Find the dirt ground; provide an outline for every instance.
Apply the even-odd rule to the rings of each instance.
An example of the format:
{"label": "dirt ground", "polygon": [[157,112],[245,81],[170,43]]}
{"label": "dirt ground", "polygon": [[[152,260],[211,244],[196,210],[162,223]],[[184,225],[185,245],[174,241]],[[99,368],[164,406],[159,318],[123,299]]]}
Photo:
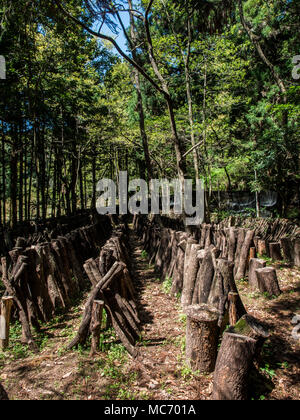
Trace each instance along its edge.
{"label": "dirt ground", "polygon": [[[76,333],[81,319],[82,312],[87,294],[66,314],[58,315],[51,323],[42,326],[42,330],[36,336],[40,349],[40,354],[32,354],[27,347],[20,343],[20,325],[12,326],[10,349],[4,353],[0,353],[0,380],[12,400],[139,400],[209,400],[212,389],[212,375],[199,375],[193,372],[186,366],[184,353],[185,333],[185,315],[181,312],[179,299],[169,296],[170,285],[168,281],[162,283],[155,275],[153,268],[149,266],[146,256],[138,239],[132,233],[130,243],[140,316],[143,326],[142,338],[139,344],[139,357],[133,361],[115,336],[113,331],[108,331],[101,337],[101,351],[94,357],[89,357],[89,348],[80,348],[74,351],[65,351],[65,346]],[[251,398],[262,400],[298,400],[300,396],[300,345],[292,338],[292,319],[295,314],[300,314],[300,270],[278,265],[278,274],[282,295],[274,300],[250,291],[246,281],[239,282],[238,287],[243,301],[249,313],[268,325],[272,333],[264,347],[261,361],[251,376]]]}

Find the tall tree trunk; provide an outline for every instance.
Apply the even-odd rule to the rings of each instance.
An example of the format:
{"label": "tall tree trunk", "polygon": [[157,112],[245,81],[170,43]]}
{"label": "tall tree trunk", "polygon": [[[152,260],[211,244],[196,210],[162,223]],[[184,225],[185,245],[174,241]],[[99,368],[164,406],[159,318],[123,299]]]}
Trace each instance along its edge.
{"label": "tall tree trunk", "polygon": [[6,221],[6,167],[5,154],[6,156],[5,149],[5,142],[4,125],[2,120],[2,161],[1,159],[2,167],[2,203],[3,225],[5,225]]}
{"label": "tall tree trunk", "polygon": [[[143,103],[141,87],[140,79],[140,75],[137,69],[133,67],[133,80],[135,88],[137,95],[137,109],[139,116],[139,123],[140,131],[143,147],[145,160],[145,164],[147,169],[148,175],[149,180],[153,178],[153,170],[151,162],[149,150],[148,139],[146,132],[145,125],[145,119]],[[139,59],[136,51],[137,45],[137,37],[135,24],[134,19],[133,12],[130,12],[130,22],[131,46],[132,54],[134,61],[139,62]],[[128,0],[129,9],[132,10],[133,8],[132,1]]]}
{"label": "tall tree trunk", "polygon": [[18,147],[17,140],[17,135],[16,130],[14,125],[11,129],[12,131],[12,147],[10,161],[10,189],[11,211],[11,220],[12,226],[16,225],[18,219],[17,198],[17,190],[18,174],[17,170],[18,164],[18,156],[17,151]]}

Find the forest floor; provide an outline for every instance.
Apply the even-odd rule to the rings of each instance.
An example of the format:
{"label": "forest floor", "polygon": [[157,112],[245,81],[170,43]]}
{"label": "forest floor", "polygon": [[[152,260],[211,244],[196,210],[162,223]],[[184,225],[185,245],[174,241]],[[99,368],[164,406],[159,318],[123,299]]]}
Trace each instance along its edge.
{"label": "forest floor", "polygon": [[[32,354],[27,347],[20,343],[20,325],[12,326],[10,348],[4,353],[0,353],[0,380],[6,389],[10,399],[20,400],[77,400],[139,400],[143,399],[158,400],[203,400],[210,399],[212,388],[212,375],[201,375],[194,373],[186,366],[184,353],[185,333],[185,317],[180,308],[180,300],[169,295],[170,281],[161,282],[148,262],[140,242],[132,232],[130,239],[130,249],[132,260],[134,282],[137,289],[139,310],[143,330],[139,346],[139,357],[134,360],[128,355],[112,330],[105,332],[101,339],[101,351],[95,356],[89,357],[89,348],[82,348],[72,351],[66,351],[65,346],[77,332],[87,294],[82,297],[67,314],[58,315],[51,323],[45,324],[36,336],[40,349],[40,354]],[[291,320],[296,313],[300,314],[300,270],[290,268],[283,264],[277,264],[278,274],[282,295],[275,299],[250,291],[246,281],[239,282],[237,286],[248,312],[271,327],[271,335],[265,344],[260,362],[252,376],[251,399],[262,399],[295,400],[300,399],[300,345],[292,337],[293,326]]]}

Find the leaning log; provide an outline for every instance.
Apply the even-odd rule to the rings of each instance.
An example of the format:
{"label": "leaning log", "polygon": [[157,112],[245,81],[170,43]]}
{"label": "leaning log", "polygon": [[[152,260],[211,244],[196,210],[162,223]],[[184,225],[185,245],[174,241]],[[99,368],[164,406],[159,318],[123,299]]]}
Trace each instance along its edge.
{"label": "leaning log", "polygon": [[111,282],[117,278],[119,278],[122,273],[125,266],[123,263],[116,262],[103,279],[101,279],[92,291],[89,297],[85,306],[83,317],[82,321],[77,334],[75,338],[67,345],[67,349],[71,349],[79,344],[84,344],[86,340],[89,333],[90,322],[92,316],[93,302],[97,299],[98,295],[102,288],[108,287]]}

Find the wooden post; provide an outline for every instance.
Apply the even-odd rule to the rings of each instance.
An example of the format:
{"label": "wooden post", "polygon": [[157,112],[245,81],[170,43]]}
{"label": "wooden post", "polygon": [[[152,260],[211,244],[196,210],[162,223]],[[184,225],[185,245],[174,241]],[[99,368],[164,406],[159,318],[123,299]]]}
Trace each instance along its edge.
{"label": "wooden post", "polygon": [[184,276],[184,280],[181,301],[182,305],[184,308],[191,305],[193,298],[193,294],[197,277],[199,266],[199,260],[197,255],[200,250],[200,245],[193,244],[190,239],[190,243],[188,240],[188,244],[191,244],[187,258],[185,271]]}
{"label": "wooden post", "polygon": [[269,243],[270,256],[273,262],[274,261],[281,261],[282,259],[281,251],[281,247],[279,242],[273,242]]}
{"label": "wooden post", "polygon": [[269,333],[258,320],[249,315],[244,315],[236,324],[234,327],[230,327],[224,334],[218,355],[214,375],[212,400],[246,400],[248,397],[248,387],[249,375],[254,359],[258,357],[265,339],[269,337]]}
{"label": "wooden post", "polygon": [[229,322],[230,326],[234,326],[237,322],[239,318],[237,304],[238,306],[238,302],[239,294],[236,292],[229,292],[228,298],[229,300]]}
{"label": "wooden post", "polygon": [[241,248],[239,260],[235,277],[236,280],[240,280],[245,276],[246,268],[249,252],[250,247],[253,240],[254,235],[254,231],[249,229],[246,233],[244,241]]}
{"label": "wooden post", "polygon": [[258,255],[261,256],[267,256],[267,245],[265,240],[259,239],[258,242]]}
{"label": "wooden post", "polygon": [[212,400],[246,400],[248,397],[248,381],[250,369],[251,368],[255,352],[256,344],[256,340],[250,337],[235,333],[225,332],[223,337],[216,364],[216,368],[214,374]]}
{"label": "wooden post", "polygon": [[276,295],[274,296],[278,296],[282,293],[279,287],[277,276],[275,268],[271,267],[264,267],[266,268],[257,269],[255,270],[257,277],[259,290],[263,293],[266,292],[271,296]]}
{"label": "wooden post", "polygon": [[259,288],[258,285],[256,270],[262,268],[266,267],[266,261],[261,259],[256,258],[252,258],[251,260],[250,258],[249,271],[248,278],[249,284],[252,290],[255,290]]}
{"label": "wooden post", "polygon": [[214,370],[217,353],[218,340],[220,331],[218,325],[219,311],[209,305],[204,304],[200,305],[191,305],[186,310],[187,317],[186,338],[186,359],[189,366],[195,371],[199,370],[202,373],[209,373]]}
{"label": "wooden post", "polygon": [[93,305],[92,312],[92,316],[91,320],[90,329],[92,335],[90,356],[92,356],[96,353],[99,348],[100,335],[104,304],[104,301],[100,300],[94,300]]}
{"label": "wooden post", "polygon": [[286,237],[282,238],[281,237],[280,243],[283,253],[285,261],[290,262],[288,263],[293,263],[293,257],[292,246],[292,242],[290,238]]}
{"label": "wooden post", "polygon": [[0,316],[0,347],[3,351],[4,350],[8,347],[9,343],[9,336],[10,322],[11,310],[13,303],[13,299],[12,295],[7,297],[3,297],[1,301]]}

